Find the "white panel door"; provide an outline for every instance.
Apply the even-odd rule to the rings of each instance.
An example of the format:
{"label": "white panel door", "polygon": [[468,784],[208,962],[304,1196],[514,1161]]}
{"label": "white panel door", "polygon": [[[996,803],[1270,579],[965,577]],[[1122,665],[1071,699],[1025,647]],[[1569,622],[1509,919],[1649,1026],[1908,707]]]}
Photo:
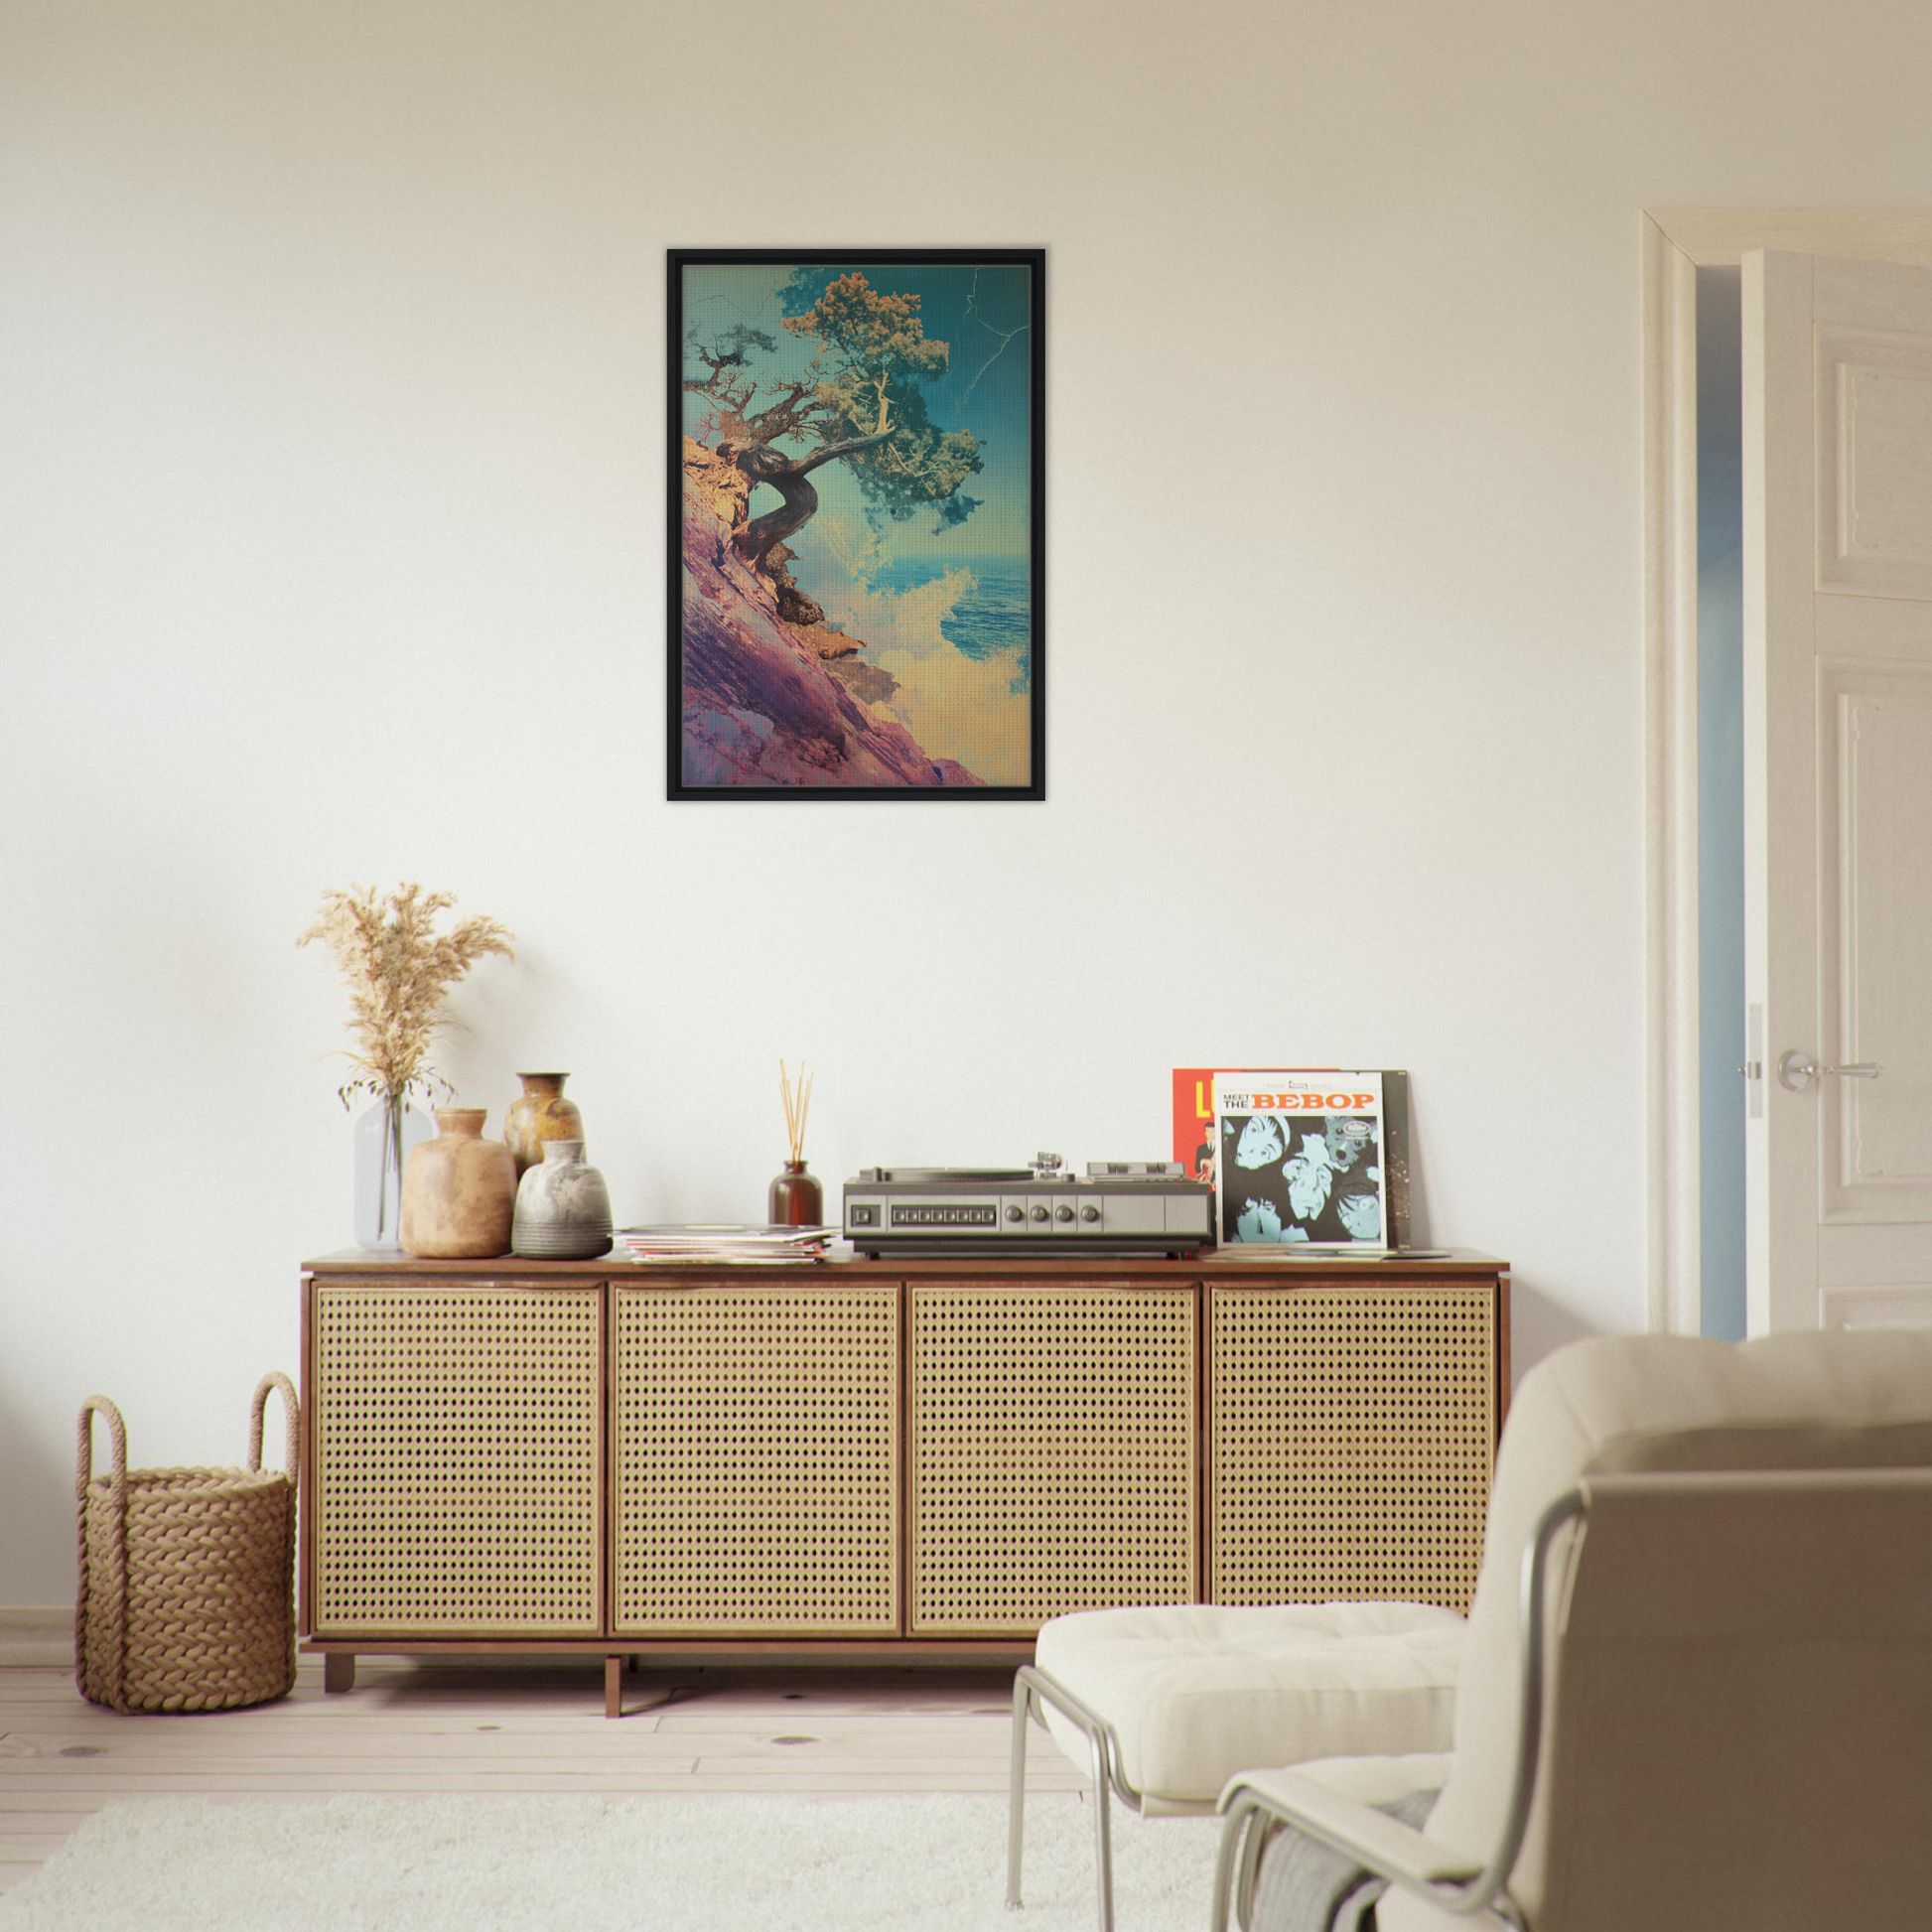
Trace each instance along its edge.
{"label": "white panel door", "polygon": [[1747,1140],[1750,1330],[1932,1321],[1932,269],[1762,251],[1744,256],[1744,557],[1747,987],[1753,1077]]}

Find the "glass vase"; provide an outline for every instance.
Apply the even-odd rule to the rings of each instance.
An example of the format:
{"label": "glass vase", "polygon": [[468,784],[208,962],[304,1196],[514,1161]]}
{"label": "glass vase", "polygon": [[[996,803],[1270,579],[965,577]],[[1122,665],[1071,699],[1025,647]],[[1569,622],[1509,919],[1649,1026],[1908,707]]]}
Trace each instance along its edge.
{"label": "glass vase", "polygon": [[401,1176],[410,1150],[433,1137],[433,1124],[400,1096],[387,1096],[362,1111],[355,1121],[353,1147],[353,1230],[355,1243],[359,1248],[399,1252]]}

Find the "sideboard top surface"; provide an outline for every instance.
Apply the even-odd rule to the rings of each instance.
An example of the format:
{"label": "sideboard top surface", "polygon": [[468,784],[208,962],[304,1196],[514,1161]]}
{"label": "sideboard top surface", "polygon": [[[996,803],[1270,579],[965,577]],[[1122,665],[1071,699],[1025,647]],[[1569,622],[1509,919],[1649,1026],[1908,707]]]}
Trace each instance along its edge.
{"label": "sideboard top surface", "polygon": [[488,1279],[559,1285],[731,1279],[787,1281],[897,1280],[1038,1280],[1043,1269],[1056,1281],[1083,1279],[1180,1284],[1206,1280],[1222,1283],[1306,1275],[1311,1283],[1493,1280],[1509,1266],[1495,1257],[1460,1249],[1425,1251],[1433,1258],[1354,1259],[1330,1255],[1303,1259],[1283,1250],[1240,1260],[1239,1252],[1204,1248],[1196,1258],[1067,1255],[1026,1257],[899,1257],[872,1260],[856,1256],[793,1264],[744,1266],[718,1262],[638,1263],[611,1256],[585,1261],[542,1261],[510,1256],[443,1260],[356,1249],[342,1250],[303,1263],[304,1274],[341,1278]]}

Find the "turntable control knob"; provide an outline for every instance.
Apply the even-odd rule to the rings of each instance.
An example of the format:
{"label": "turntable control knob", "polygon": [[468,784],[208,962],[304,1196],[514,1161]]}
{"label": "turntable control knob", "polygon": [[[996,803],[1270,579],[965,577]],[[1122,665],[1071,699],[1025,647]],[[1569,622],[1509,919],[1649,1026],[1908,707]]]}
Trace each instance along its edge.
{"label": "turntable control knob", "polygon": [[1090,1203],[1081,1208],[1081,1219],[1089,1223],[1098,1222],[1101,1218],[1101,1209],[1097,1206]]}
{"label": "turntable control knob", "polygon": [[1035,1222],[1043,1223],[1049,1219],[1049,1210],[1043,1205],[1035,1205],[1031,1211],[1031,1218]]}
{"label": "turntable control knob", "polygon": [[1074,1218],[1074,1210],[1071,1205],[1061,1204],[1055,1210],[1055,1217],[1062,1222],[1071,1222]]}
{"label": "turntable control knob", "polygon": [[1026,1216],[1026,1210],[1020,1205],[1015,1203],[1008,1205],[1005,1209],[1005,1219],[1010,1222],[1022,1222]]}

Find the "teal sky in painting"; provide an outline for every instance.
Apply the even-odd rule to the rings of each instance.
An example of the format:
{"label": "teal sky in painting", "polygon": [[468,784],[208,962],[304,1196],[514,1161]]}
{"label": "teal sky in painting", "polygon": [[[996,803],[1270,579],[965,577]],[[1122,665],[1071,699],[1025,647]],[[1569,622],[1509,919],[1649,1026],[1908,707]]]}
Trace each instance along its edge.
{"label": "teal sky in painting", "polygon": [[[943,429],[970,431],[980,443],[983,470],[961,487],[981,503],[964,522],[935,532],[936,508],[922,506],[908,521],[886,524],[884,554],[887,559],[1024,556],[1029,551],[1030,270],[1022,265],[877,264],[855,261],[810,267],[808,291],[785,290],[794,270],[785,264],[684,265],[684,327],[708,344],[739,322],[761,330],[777,340],[776,351],[747,350],[749,368],[774,378],[801,375],[813,357],[813,341],[783,331],[783,317],[809,309],[819,289],[835,277],[858,269],[876,291],[919,296],[925,337],[949,345],[948,371],[923,385],[931,419]],[[864,521],[865,505],[848,464],[836,461],[812,473],[822,510],[856,526]],[[685,393],[686,427],[707,407],[707,398]],[[776,493],[760,485],[752,504],[754,515],[776,504]],[[686,351],[686,374],[701,379],[708,370]],[[782,442],[780,446],[802,455],[807,445]],[[808,525],[793,545],[810,538]]]}

